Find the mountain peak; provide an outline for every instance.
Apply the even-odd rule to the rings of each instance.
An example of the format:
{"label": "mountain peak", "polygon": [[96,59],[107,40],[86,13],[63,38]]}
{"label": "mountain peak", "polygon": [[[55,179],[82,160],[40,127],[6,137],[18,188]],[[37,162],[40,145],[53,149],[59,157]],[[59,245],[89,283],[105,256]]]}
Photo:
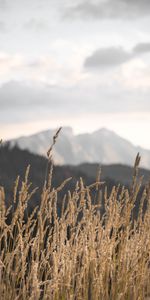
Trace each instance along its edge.
{"label": "mountain peak", "polygon": [[72,127],[68,126],[66,126],[62,128],[62,133],[64,133],[70,135],[74,135],[74,133]]}
{"label": "mountain peak", "polygon": [[107,136],[118,135],[113,131],[112,130],[105,128],[107,127],[103,127],[93,132],[93,134]]}

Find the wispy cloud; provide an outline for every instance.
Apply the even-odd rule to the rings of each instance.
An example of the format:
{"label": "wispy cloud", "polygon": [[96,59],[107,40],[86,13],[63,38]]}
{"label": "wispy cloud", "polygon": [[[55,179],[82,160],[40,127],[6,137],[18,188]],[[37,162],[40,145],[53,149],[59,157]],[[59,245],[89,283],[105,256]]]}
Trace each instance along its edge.
{"label": "wispy cloud", "polygon": [[2,77],[7,73],[11,73],[9,72],[16,70],[14,69],[18,70],[16,69],[23,67],[23,58],[19,55],[18,54],[12,55],[6,53],[0,52],[0,78],[2,75]]}
{"label": "wispy cloud", "polygon": [[66,11],[66,16],[71,17],[79,18],[83,17],[88,18],[95,18],[99,19],[108,18],[137,18],[148,15],[150,14],[150,1],[148,0],[131,0],[133,1],[125,0],[98,0],[100,1],[92,0],[81,0],[76,4],[70,5]]}

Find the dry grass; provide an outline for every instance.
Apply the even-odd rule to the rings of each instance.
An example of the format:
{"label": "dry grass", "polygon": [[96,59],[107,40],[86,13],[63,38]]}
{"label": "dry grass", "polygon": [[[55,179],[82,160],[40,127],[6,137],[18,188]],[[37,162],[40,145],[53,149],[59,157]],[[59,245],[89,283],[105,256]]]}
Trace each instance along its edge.
{"label": "dry grass", "polygon": [[[109,299],[116,300],[142,300],[150,298],[150,183],[145,188],[141,200],[140,210],[136,221],[132,221],[132,214],[136,199],[140,189],[142,179],[137,179],[139,156],[137,156],[133,181],[131,189],[114,187],[108,196],[106,187],[103,197],[98,198],[97,203],[93,204],[91,193],[91,189],[97,189],[97,194],[101,196],[101,184],[99,176],[97,182],[90,186],[84,186],[82,179],[77,183],[73,193],[68,192],[67,197],[63,200],[61,216],[57,215],[57,203],[58,191],[63,188],[65,182],[55,190],[51,185],[52,164],[47,176],[41,197],[41,204],[39,210],[35,209],[26,222],[24,220],[24,212],[31,197],[35,191],[31,191],[31,186],[28,180],[29,168],[28,168],[20,191],[18,191],[18,178],[15,183],[14,193],[15,210],[13,212],[11,223],[7,225],[7,218],[9,211],[5,206],[5,193],[3,187],[0,187],[0,300],[6,300],[37,299],[70,300],[93,300],[105,300]],[[101,198],[105,200],[105,214],[100,214]],[[146,211],[143,215],[143,206],[146,202]]]}

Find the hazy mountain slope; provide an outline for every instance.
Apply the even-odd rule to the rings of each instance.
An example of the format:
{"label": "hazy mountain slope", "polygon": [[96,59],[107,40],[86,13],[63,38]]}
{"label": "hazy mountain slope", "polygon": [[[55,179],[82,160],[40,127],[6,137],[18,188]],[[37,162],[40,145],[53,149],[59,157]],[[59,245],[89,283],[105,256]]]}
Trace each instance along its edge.
{"label": "hazy mountain slope", "polygon": [[[133,164],[133,159],[137,153],[137,149],[129,142],[120,137],[112,131],[110,131],[104,128],[103,128],[93,133],[88,135],[86,134],[79,135],[76,137],[78,142],[85,151],[89,158],[87,161],[94,162],[100,162],[105,164],[122,162],[123,163]],[[82,161],[86,161],[84,158],[82,158]]]}
{"label": "hazy mountain slope", "polygon": [[[17,145],[21,150],[26,149],[34,153],[45,156],[52,142],[53,135],[55,134],[56,130],[47,130],[27,137],[23,136],[17,139],[11,140],[11,142],[10,142],[12,146]],[[73,145],[71,145],[71,143],[73,139],[73,133],[71,128],[67,127],[65,127],[63,131],[61,133],[57,142],[55,149],[54,155],[56,163],[63,164],[67,161],[67,157],[68,157],[68,161],[72,160],[74,156],[73,155],[72,151]]]}
{"label": "hazy mountain slope", "polygon": [[[103,128],[90,134],[86,134],[74,135],[72,129],[69,127],[64,127],[60,134],[55,147],[54,154],[54,159],[57,164],[69,164],[76,165],[84,162],[110,164],[118,163],[125,164],[133,166],[134,161],[138,151],[142,155],[141,166],[142,166],[148,169],[150,168],[150,151],[139,147],[134,146],[133,144],[126,140],[122,138],[112,131]],[[29,136],[25,137],[21,137],[17,139],[10,141],[12,146],[16,144],[22,149],[27,149],[36,154],[45,155],[49,147],[52,142],[52,138],[56,130],[48,130]]]}

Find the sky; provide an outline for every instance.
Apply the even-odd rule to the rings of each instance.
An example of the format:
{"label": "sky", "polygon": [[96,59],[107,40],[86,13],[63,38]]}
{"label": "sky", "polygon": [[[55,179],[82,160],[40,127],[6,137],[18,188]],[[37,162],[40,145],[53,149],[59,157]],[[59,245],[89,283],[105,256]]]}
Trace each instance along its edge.
{"label": "sky", "polygon": [[150,149],[150,141],[149,137],[150,127],[150,0],[144,0],[46,0],[0,0],[0,138],[7,139],[23,135],[27,135],[50,128],[57,128],[61,126],[71,126],[75,133],[91,132],[105,126],[135,144]]}

